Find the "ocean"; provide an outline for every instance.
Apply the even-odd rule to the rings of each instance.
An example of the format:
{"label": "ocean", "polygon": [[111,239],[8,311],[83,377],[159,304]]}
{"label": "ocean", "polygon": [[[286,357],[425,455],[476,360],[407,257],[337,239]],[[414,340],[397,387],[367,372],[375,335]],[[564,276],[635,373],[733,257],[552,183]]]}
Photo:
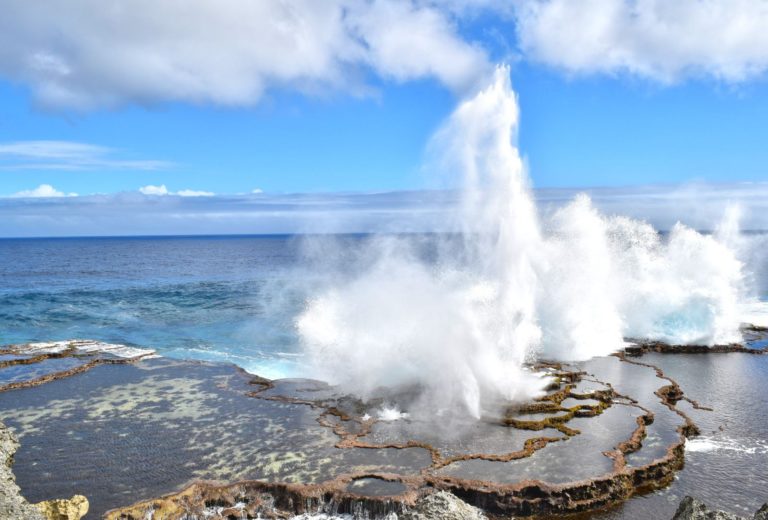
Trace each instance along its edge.
{"label": "ocean", "polygon": [[301,244],[296,236],[218,236],[209,237],[52,238],[48,239],[0,239],[0,344],[84,338],[156,349],[163,356],[231,362],[251,371],[273,377],[289,375],[299,351],[292,321],[303,305],[303,295],[290,293],[289,282],[301,258]]}
{"label": "ocean", "polygon": [[[440,357],[452,335],[463,332],[444,317],[462,318],[453,307],[463,302],[452,292],[429,293],[436,288],[424,282],[422,269],[441,271],[440,259],[456,257],[451,238],[415,234],[405,239],[420,261],[405,266],[393,260],[376,259],[393,244],[374,239],[378,244],[371,255],[371,235],[309,236],[277,236],[0,239],[0,344],[13,344],[81,338],[154,349],[164,358],[153,366],[174,370],[171,358],[233,363],[252,373],[272,378],[314,374],[301,340],[301,327],[310,328],[311,336],[324,342],[324,308],[313,308],[313,300],[320,294],[331,308],[347,312],[378,298],[377,304],[361,314],[360,322],[351,322],[343,312],[328,323],[343,325],[355,333],[348,342],[363,341],[362,348],[342,350],[340,364],[374,382],[410,377],[409,367],[422,369],[422,381],[445,380],[445,371],[472,362],[473,352]],[[713,506],[750,513],[766,500],[765,393],[760,390],[768,372],[767,357],[742,354],[682,355],[647,354],[642,361],[654,363],[680,383],[686,394],[714,410],[700,410],[680,404],[701,428],[701,435],[687,442],[685,468],[671,486],[626,502],[594,518],[668,518],[685,494],[694,494]],[[142,370],[114,366],[20,392],[2,394],[0,409],[5,421],[22,435],[22,449],[15,465],[20,484],[37,500],[73,494],[85,486],[97,512],[123,503],[101,499],[126,492],[124,502],[153,495],[134,479],[124,482],[115,476],[102,487],[82,484],[89,474],[81,468],[103,468],[105,463],[82,455],[113,456],[116,425],[102,430],[103,417],[76,427],[86,406],[78,401],[93,382],[89,399],[117,398],[109,392],[129,392],[137,380],[149,385],[142,394],[151,397],[154,379],[146,380]],[[118,448],[135,459],[136,473],[144,481],[143,467],[160,467],[156,485],[167,492],[177,488],[179,477],[210,476],[212,469],[204,464],[190,476],[166,462],[144,461],[145,445],[169,441],[176,436],[144,423],[148,408],[140,406],[141,420],[120,412],[109,420],[123,421],[130,444]],[[230,413],[233,423],[224,422],[231,449],[262,438],[251,430],[257,417],[241,423],[250,398],[229,396],[210,405],[216,423]],[[180,400],[191,387],[182,379],[201,371],[195,384],[208,384],[206,396],[216,395],[227,367],[182,365],[174,374],[181,387],[163,387],[162,395]],[[764,301],[764,235],[747,235],[746,280]],[[642,389],[628,366],[624,372],[607,372],[604,377],[628,388],[626,393],[655,400],[653,392],[660,383],[654,376]],[[651,454],[665,447],[672,428],[664,424],[662,409],[644,442]],[[180,441],[170,448],[203,450],[220,444],[225,433],[203,430],[192,422],[183,431],[208,433],[216,442]],[[395,343],[401,337],[425,339],[424,351],[387,350],[379,338]],[[678,319],[663,321],[683,329],[700,318],[701,303],[695,299]],[[45,438],[34,422],[38,415],[28,410],[38,410],[63,424]],[[519,471],[542,471],[542,456],[519,463]],[[616,360],[597,353],[587,364],[592,369]],[[497,471],[491,463],[487,466],[457,467],[456,472]],[[683,254],[682,265],[700,265],[703,260],[694,254]],[[54,444],[64,460],[48,457],[46,449]],[[227,473],[224,481],[254,476],[250,473]],[[70,403],[69,413],[59,413],[52,403]],[[143,436],[161,431],[157,440],[149,441]],[[760,319],[768,316],[763,305],[757,307]],[[609,465],[599,448],[596,461]],[[237,465],[237,459],[222,466],[228,471]],[[566,446],[588,441],[585,434]],[[68,428],[78,430],[72,435],[57,435]],[[390,324],[402,322],[405,336],[397,329]],[[93,409],[112,411],[111,406],[93,405]],[[318,424],[312,419],[298,431]],[[442,280],[454,281],[455,274],[449,273]],[[436,366],[432,376],[425,365]],[[501,378],[514,379],[505,371]],[[208,460],[196,455],[190,460]]]}
{"label": "ocean", "polygon": [[[155,349],[161,356],[234,363],[253,373],[273,378],[307,374],[296,324],[309,299],[331,286],[345,286],[345,280],[367,271],[376,260],[365,256],[368,235],[303,236],[297,235],[236,236],[110,237],[0,239],[0,345],[54,340],[89,339]],[[408,244],[414,246],[425,266],[435,261],[437,245],[451,242],[428,235],[409,235]],[[747,266],[763,280],[763,254],[751,253],[753,266]],[[765,288],[752,277],[750,281],[765,299]],[[765,242],[765,235],[752,235],[750,240]],[[388,280],[382,281],[382,290],[386,293]]]}

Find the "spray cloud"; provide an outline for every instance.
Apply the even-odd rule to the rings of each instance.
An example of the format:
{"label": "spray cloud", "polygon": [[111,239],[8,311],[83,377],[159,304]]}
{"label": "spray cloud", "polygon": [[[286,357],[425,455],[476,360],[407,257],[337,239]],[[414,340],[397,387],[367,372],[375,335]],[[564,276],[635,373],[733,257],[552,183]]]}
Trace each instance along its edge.
{"label": "spray cloud", "polygon": [[541,393],[547,379],[528,371],[526,363],[537,358],[577,360],[608,354],[622,347],[625,337],[657,339],[675,343],[725,343],[739,340],[739,310],[743,297],[743,269],[730,243],[738,233],[734,217],[716,235],[703,235],[678,223],[665,240],[649,224],[623,217],[601,215],[584,194],[545,219],[538,214],[526,172],[515,143],[519,114],[507,67],[498,67],[489,86],[460,104],[430,145],[440,154],[444,169],[462,172],[462,195],[455,226],[460,234],[439,239],[436,257],[426,261],[410,238],[379,237],[367,242],[368,267],[310,298],[295,324],[316,375],[366,399],[381,389],[418,389],[421,400],[437,412],[458,407],[475,417],[494,412],[494,403],[528,399]]}

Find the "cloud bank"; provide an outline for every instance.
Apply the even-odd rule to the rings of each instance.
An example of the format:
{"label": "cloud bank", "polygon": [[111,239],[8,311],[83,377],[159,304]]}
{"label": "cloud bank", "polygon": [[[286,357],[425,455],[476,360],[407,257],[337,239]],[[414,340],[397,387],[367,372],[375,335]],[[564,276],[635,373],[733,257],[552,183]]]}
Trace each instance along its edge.
{"label": "cloud bank", "polygon": [[252,194],[200,197],[146,195],[137,191],[103,195],[92,195],[73,198],[0,198],[0,237],[162,235],[237,234],[324,233],[427,231],[438,229],[455,197],[452,193],[402,192],[358,194],[296,194],[282,195]]}
{"label": "cloud bank", "polygon": [[[43,236],[168,235],[294,233],[438,232],[457,231],[446,227],[458,201],[458,193],[450,191],[421,191],[370,193],[302,194],[252,194],[199,197],[145,195],[137,191],[113,194],[58,198],[49,196],[0,199],[0,237]],[[587,191],[599,211],[609,215],[623,215],[647,221],[659,229],[668,230],[678,221],[700,230],[712,230],[719,223],[727,208],[734,204],[741,206],[743,213],[742,228],[750,230],[768,230],[768,183],[740,183],[720,185],[652,186],[627,188],[597,188],[582,190],[567,188],[534,190],[541,212],[553,212],[570,202],[579,191]],[[60,192],[49,186],[38,190]]]}
{"label": "cloud bank", "polygon": [[768,68],[768,3],[762,0],[523,0],[517,4],[515,14],[521,48],[525,56],[572,74],[608,74],[625,73],[670,84],[690,77],[707,77],[733,83],[749,80],[764,74]]}
{"label": "cloud bank", "polygon": [[172,192],[167,189],[166,185],[163,184],[158,186],[154,185],[149,185],[141,187],[138,191],[143,195],[156,196],[160,196],[175,195],[183,197],[208,197],[216,195],[212,192],[187,189],[180,190],[176,192]]}
{"label": "cloud bank", "polygon": [[469,87],[489,67],[484,51],[459,36],[452,14],[430,3],[407,0],[293,0],[219,0],[145,0],[106,2],[100,0],[40,1],[12,0],[4,3],[0,26],[0,76],[29,85],[39,103],[49,107],[84,110],[133,103],[178,101],[239,106],[256,104],[270,88],[289,89],[304,93],[341,91],[362,94],[369,89],[366,77],[370,73],[399,82],[432,77],[458,92]]}

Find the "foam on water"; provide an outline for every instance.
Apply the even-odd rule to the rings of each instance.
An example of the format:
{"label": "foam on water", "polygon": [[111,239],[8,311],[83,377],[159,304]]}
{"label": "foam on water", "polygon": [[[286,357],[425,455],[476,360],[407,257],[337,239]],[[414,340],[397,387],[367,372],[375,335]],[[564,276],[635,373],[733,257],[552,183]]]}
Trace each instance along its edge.
{"label": "foam on water", "polygon": [[154,350],[150,349],[134,347],[128,345],[107,343],[94,340],[73,339],[71,340],[29,343],[18,347],[24,352],[30,355],[51,354],[55,354],[63,352],[68,349],[74,347],[78,353],[105,353],[118,357],[131,359],[140,357],[146,359],[159,357]]}
{"label": "foam on water", "polygon": [[340,278],[309,299],[295,324],[315,374],[367,399],[381,388],[419,389],[420,404],[435,414],[458,406],[477,418],[490,410],[491,403],[532,398],[540,394],[548,379],[525,370],[525,363],[540,357],[579,361],[621,349],[626,337],[654,339],[679,344],[716,344],[740,341],[739,327],[746,299],[744,267],[739,258],[738,214],[732,210],[714,234],[705,235],[678,223],[665,238],[645,222],[600,214],[585,194],[553,213],[543,217],[536,207],[524,166],[515,144],[519,110],[506,67],[499,67],[488,87],[461,103],[432,141],[431,148],[443,169],[462,174],[462,198],[454,222],[460,238],[439,246],[436,261],[424,262],[410,240],[392,237],[369,241],[367,269]]}
{"label": "foam on water", "polygon": [[409,414],[401,411],[396,407],[392,407],[384,406],[378,411],[377,416],[379,420],[384,421],[395,421],[408,418]]}
{"label": "foam on water", "polygon": [[745,454],[768,454],[768,443],[762,440],[755,440],[749,441],[742,439],[735,439],[724,437],[719,438],[709,437],[697,437],[686,441],[685,449],[690,452],[705,452],[724,451]]}

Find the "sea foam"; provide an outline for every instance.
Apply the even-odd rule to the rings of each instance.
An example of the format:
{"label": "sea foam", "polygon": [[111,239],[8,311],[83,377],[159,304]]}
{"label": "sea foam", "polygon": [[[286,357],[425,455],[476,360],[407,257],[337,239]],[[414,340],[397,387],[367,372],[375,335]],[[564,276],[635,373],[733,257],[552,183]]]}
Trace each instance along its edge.
{"label": "sea foam", "polygon": [[515,145],[519,111],[506,67],[499,67],[488,86],[460,104],[433,139],[429,148],[445,172],[461,172],[461,201],[454,220],[460,238],[446,238],[431,261],[425,261],[409,238],[381,237],[368,241],[366,268],[334,281],[309,299],[295,323],[315,377],[324,378],[366,399],[385,388],[417,395],[416,400],[399,406],[421,406],[435,413],[458,408],[476,417],[493,412],[498,403],[527,399],[540,395],[548,379],[525,368],[535,359],[582,360],[620,350],[627,337],[659,340],[679,344],[716,344],[740,341],[739,328],[746,300],[744,267],[737,254],[738,214],[730,212],[715,234],[703,234],[678,223],[664,238],[649,223],[600,213],[585,194],[545,217],[537,210],[523,162]]}
{"label": "sea foam", "polygon": [[122,344],[115,344],[103,342],[95,340],[77,339],[68,340],[30,343],[14,346],[18,349],[29,355],[52,354],[62,353],[68,349],[73,348],[77,353],[88,354],[103,353],[122,358],[131,359],[139,358],[146,359],[161,357],[152,349],[135,347]]}

